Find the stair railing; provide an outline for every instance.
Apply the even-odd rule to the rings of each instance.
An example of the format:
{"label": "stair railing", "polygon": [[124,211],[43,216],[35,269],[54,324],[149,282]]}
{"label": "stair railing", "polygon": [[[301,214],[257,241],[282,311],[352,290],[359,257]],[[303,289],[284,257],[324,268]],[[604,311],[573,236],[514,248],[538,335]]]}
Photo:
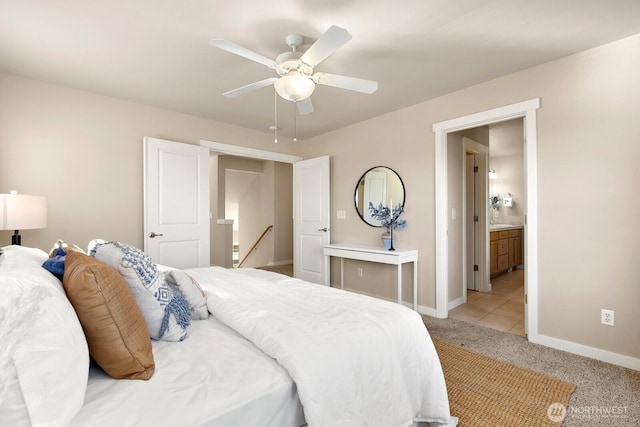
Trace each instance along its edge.
{"label": "stair railing", "polygon": [[268,232],[272,230],[273,226],[274,225],[269,225],[264,231],[251,248],[239,263],[236,268],[241,268],[243,264],[247,259],[256,249],[260,242],[261,242]]}

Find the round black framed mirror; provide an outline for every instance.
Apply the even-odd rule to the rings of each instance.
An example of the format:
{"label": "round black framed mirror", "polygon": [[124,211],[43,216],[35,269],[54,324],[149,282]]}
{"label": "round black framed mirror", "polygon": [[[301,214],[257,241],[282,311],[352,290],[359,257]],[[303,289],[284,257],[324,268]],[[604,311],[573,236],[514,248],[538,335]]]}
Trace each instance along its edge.
{"label": "round black framed mirror", "polygon": [[355,188],[354,200],[356,210],[363,221],[369,225],[375,227],[382,227],[380,221],[372,217],[369,208],[370,201],[375,207],[381,203],[385,206],[396,205],[401,204],[404,208],[405,200],[405,188],[402,180],[398,174],[391,168],[384,166],[375,166],[366,171],[359,180]]}

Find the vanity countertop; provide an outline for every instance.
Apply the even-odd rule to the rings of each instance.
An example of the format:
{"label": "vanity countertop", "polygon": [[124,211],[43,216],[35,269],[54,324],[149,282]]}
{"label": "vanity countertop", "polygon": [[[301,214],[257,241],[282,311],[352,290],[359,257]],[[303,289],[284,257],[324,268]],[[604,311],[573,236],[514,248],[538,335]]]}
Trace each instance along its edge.
{"label": "vanity countertop", "polygon": [[496,224],[494,225],[490,225],[489,227],[489,232],[498,231],[513,230],[518,229],[522,229],[523,227],[522,225],[506,224]]}

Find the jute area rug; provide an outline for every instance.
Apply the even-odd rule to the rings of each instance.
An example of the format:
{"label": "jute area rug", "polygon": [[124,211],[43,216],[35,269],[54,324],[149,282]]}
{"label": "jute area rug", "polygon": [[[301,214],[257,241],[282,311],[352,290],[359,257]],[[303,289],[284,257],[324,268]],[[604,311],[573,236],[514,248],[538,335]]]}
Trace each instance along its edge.
{"label": "jute area rug", "polygon": [[560,426],[562,421],[552,421],[561,419],[563,407],[567,407],[571,395],[575,389],[575,385],[551,377],[547,375],[488,357],[433,338],[442,366],[446,382],[452,415],[459,418],[459,427],[505,427]]}

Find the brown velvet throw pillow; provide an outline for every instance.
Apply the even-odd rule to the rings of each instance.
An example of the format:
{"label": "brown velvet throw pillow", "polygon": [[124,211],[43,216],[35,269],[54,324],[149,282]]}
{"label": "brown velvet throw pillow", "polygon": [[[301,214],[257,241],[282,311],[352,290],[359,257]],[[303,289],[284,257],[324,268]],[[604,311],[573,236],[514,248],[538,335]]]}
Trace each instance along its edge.
{"label": "brown velvet throw pillow", "polygon": [[77,251],[68,251],[66,256],[63,283],[67,296],[75,309],[87,339],[90,354],[109,376],[120,379],[148,379],[153,375],[155,368],[149,332],[145,321],[125,281],[115,269],[93,258]]}

